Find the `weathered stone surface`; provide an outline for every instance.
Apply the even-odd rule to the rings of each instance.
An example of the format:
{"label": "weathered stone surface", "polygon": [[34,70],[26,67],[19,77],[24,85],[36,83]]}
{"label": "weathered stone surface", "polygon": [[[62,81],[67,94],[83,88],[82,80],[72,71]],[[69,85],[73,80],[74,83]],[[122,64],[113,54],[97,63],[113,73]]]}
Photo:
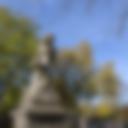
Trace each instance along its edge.
{"label": "weathered stone surface", "polygon": [[50,69],[50,66],[52,62],[52,58],[54,49],[51,49],[54,47],[50,46],[54,44],[50,43],[48,43],[44,42],[39,44],[39,49],[37,53],[37,56],[34,62],[34,68],[30,81],[30,85],[26,88],[24,93],[20,104],[15,113],[14,120],[14,128],[67,128],[72,127],[73,123],[72,115],[68,109],[63,105],[60,97],[56,91],[51,81],[51,77],[48,70]]}

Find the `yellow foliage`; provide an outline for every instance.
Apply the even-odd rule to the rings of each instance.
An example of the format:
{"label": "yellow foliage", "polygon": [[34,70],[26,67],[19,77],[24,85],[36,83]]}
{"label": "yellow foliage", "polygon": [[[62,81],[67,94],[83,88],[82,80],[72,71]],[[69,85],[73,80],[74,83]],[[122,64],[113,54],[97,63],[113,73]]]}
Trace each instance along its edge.
{"label": "yellow foliage", "polygon": [[114,108],[111,106],[107,104],[103,103],[101,104],[97,107],[95,111],[97,112],[95,114],[98,116],[102,117],[106,117],[112,115],[114,111]]}

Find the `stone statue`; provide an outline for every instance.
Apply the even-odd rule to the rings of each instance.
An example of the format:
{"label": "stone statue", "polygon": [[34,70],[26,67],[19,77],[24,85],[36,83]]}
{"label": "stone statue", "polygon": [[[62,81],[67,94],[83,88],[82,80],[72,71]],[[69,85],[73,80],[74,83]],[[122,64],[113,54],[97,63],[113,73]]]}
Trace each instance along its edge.
{"label": "stone statue", "polygon": [[50,37],[46,37],[39,45],[38,49],[37,54],[33,63],[33,70],[31,76],[30,83],[28,87],[25,90],[20,103],[16,110],[15,109],[14,120],[14,128],[67,128],[71,128],[73,124],[72,115],[68,109],[61,104],[61,99],[57,92],[56,91],[51,80],[50,68],[53,64],[55,60],[55,50],[53,44],[53,39],[50,35]]}

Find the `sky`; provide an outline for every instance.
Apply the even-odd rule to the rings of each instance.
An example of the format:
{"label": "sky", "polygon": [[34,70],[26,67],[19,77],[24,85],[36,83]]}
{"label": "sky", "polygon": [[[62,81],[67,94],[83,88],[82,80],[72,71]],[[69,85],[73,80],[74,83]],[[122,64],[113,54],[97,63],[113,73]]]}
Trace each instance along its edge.
{"label": "sky", "polygon": [[10,9],[15,13],[19,15],[27,16],[29,18],[38,25],[39,31],[39,35],[42,37],[48,33],[53,33],[56,39],[56,46],[59,48],[71,48],[77,46],[81,42],[85,41],[90,43],[92,47],[95,61],[97,66],[102,65],[111,60],[115,65],[116,72],[118,73],[119,78],[123,81],[121,97],[123,102],[128,102],[128,67],[127,69],[128,63],[128,6],[128,0],[0,0],[0,6],[4,6]]}

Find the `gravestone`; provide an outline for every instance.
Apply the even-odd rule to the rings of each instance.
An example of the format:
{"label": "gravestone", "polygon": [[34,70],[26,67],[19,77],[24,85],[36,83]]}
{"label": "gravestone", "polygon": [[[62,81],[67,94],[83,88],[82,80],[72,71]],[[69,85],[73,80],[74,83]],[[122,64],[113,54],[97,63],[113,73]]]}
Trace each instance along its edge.
{"label": "gravestone", "polygon": [[30,80],[30,84],[25,90],[24,94],[23,94],[21,102],[15,112],[14,121],[14,128],[74,128],[73,125],[73,119],[72,112],[68,108],[63,105],[60,97],[53,85],[52,81],[52,77],[50,72],[50,68],[53,64],[53,62],[55,59],[55,52],[53,44],[52,39],[51,37],[46,37],[39,45],[38,51],[37,52],[37,56],[33,62],[34,66],[32,73],[31,79]]}

